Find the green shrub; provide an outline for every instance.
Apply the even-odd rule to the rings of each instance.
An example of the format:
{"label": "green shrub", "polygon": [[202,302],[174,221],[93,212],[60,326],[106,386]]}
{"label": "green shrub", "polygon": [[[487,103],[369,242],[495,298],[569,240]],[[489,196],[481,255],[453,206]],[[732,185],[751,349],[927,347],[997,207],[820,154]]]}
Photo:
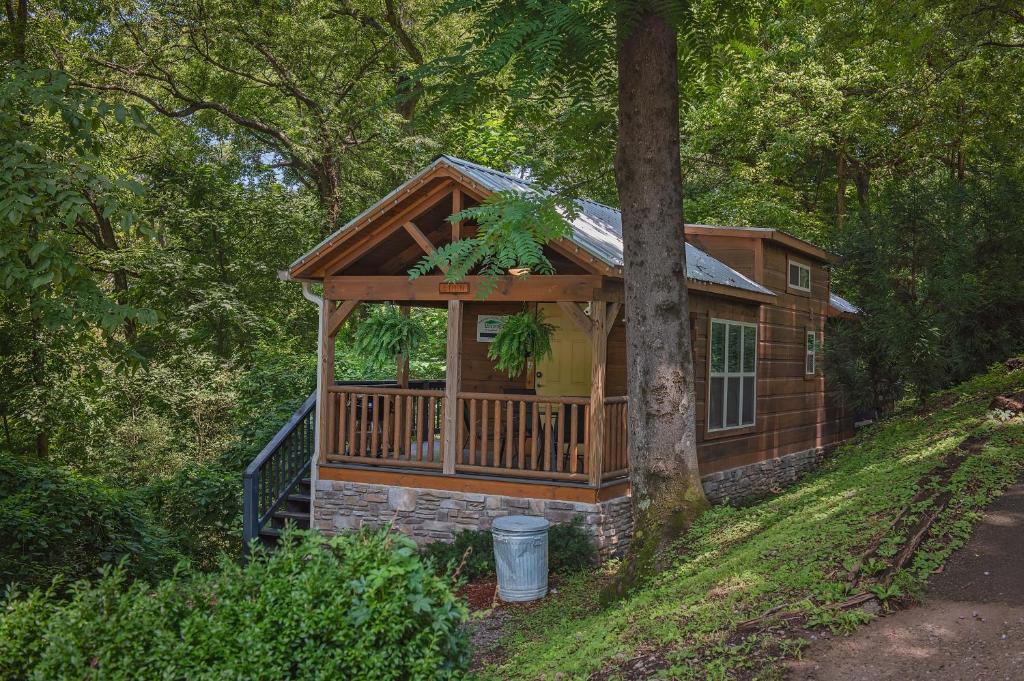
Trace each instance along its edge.
{"label": "green shrub", "polygon": [[226,561],[218,572],[201,573],[182,567],[175,577],[150,586],[141,581],[130,582],[121,569],[111,570],[95,584],[77,583],[67,604],[54,604],[52,596],[37,591],[26,598],[8,597],[0,617],[0,677],[15,679],[183,679],[452,678],[460,676],[468,664],[468,642],[461,625],[466,617],[465,607],[458,603],[445,580],[431,573],[418,558],[412,541],[395,533],[365,531],[326,538],[314,531],[289,531],[273,555],[258,551],[247,567]]}
{"label": "green shrub", "polygon": [[582,520],[581,516],[575,516],[570,523],[557,524],[552,526],[549,531],[549,571],[553,573],[568,574],[578,572],[593,565],[596,559],[596,549],[592,538],[582,526]]}
{"label": "green shrub", "polygon": [[[451,574],[457,568],[468,548],[473,548],[460,575],[471,581],[495,574],[492,533],[488,530],[464,530],[457,533],[453,542],[436,541],[428,544],[423,548],[424,555],[431,560],[440,574]],[[581,516],[575,516],[570,523],[556,524],[549,529],[549,573],[570,574],[595,564],[596,550],[592,539],[583,527]]]}
{"label": "green shrub", "polygon": [[125,572],[132,577],[158,578],[168,575],[182,557],[173,547],[168,535],[155,521],[144,503],[132,491],[112,488],[101,483],[52,466],[31,464],[9,454],[0,453],[0,584],[19,583],[28,586],[48,586],[55,577],[61,576],[66,583],[82,578],[94,578],[101,566],[123,562]]}
{"label": "green shrub", "polygon": [[427,544],[423,549],[424,555],[431,560],[438,573],[450,575],[456,570],[467,550],[472,549],[460,574],[470,581],[495,574],[492,533],[488,530],[462,530],[455,535],[453,542],[437,541]]}

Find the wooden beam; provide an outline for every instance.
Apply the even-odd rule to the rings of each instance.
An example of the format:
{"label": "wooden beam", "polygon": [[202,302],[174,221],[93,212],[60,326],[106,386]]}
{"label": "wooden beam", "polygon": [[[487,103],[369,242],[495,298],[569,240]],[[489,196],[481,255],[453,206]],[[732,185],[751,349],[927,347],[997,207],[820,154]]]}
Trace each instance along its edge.
{"label": "wooden beam", "polygon": [[[375,247],[403,223],[417,216],[442,198],[450,191],[453,181],[447,179],[441,184],[418,198],[391,217],[375,224],[357,243],[349,244],[357,235],[344,240],[337,241],[329,251],[318,254],[313,262],[300,266],[296,271],[300,272],[302,277],[324,277],[348,267]],[[330,251],[336,251],[332,258]]]}
{"label": "wooden beam", "polygon": [[605,418],[604,403],[606,388],[607,326],[607,302],[594,300],[590,302],[593,330],[590,336],[592,360],[591,375],[591,388],[589,418],[589,484],[595,487],[599,486],[602,480],[605,439]]}
{"label": "wooden beam", "polygon": [[330,313],[327,329],[329,337],[334,338],[341,326],[360,304],[361,300],[346,300]]}
{"label": "wooden beam", "polygon": [[[452,193],[452,216],[464,210],[464,198],[462,190],[457,186]],[[452,223],[451,232],[451,241],[454,242],[461,239],[461,233],[462,221],[457,221]]]}
{"label": "wooden beam", "polygon": [[[421,249],[429,256],[436,252],[436,248],[433,243],[414,222],[408,220],[403,226],[406,230],[413,238]],[[441,266],[437,267],[443,272],[447,273],[447,268]]]}
{"label": "wooden beam", "polygon": [[[324,281],[325,294],[332,299],[357,299],[367,301],[393,300],[398,301],[477,300],[481,287],[487,285],[486,276],[467,276],[454,287],[443,276],[429,275],[412,280],[405,276],[368,276],[328,276]],[[532,275],[527,277],[498,276],[497,282],[484,300],[492,302],[548,302],[588,300],[597,297],[611,296],[602,277],[595,275]]]}
{"label": "wooden beam", "polygon": [[621,307],[621,302],[613,302],[608,306],[606,327],[605,330],[606,334],[609,334],[613,328]]}
{"label": "wooden beam", "polygon": [[320,392],[317,397],[318,438],[317,449],[319,456],[319,461],[325,461],[329,451],[332,434],[331,424],[332,418],[330,407],[332,403],[326,388],[334,384],[335,339],[333,334],[329,333],[330,320],[334,305],[332,301],[324,297],[321,304],[320,319],[320,348],[319,357],[320,361],[318,369],[319,376],[318,385]]}
{"label": "wooden beam", "polygon": [[[409,384],[409,380],[410,358],[404,355],[400,354],[396,357],[397,369],[396,374],[396,382],[399,388],[408,388]],[[403,318],[408,318],[410,314],[410,308],[407,304],[400,307],[400,313]]]}
{"label": "wooden beam", "polygon": [[446,375],[445,400],[442,448],[442,472],[446,475],[454,475],[458,452],[456,450],[458,440],[457,433],[461,425],[458,412],[458,394],[461,388],[462,337],[463,304],[462,300],[450,300],[448,306],[446,360]]}
{"label": "wooden beam", "polygon": [[[418,243],[414,243],[403,250],[388,260],[378,268],[378,272],[383,275],[387,275],[395,273],[396,269],[401,266],[406,265],[410,266],[419,260],[418,256],[423,250]],[[433,237],[449,230],[445,229],[450,226],[446,223],[425,236],[433,243]]]}
{"label": "wooden beam", "polygon": [[588,337],[593,333],[593,325],[592,321],[575,302],[563,301],[559,301],[558,305],[565,314],[576,323],[579,328],[586,333]]}
{"label": "wooden beam", "polygon": [[407,231],[427,255],[432,255],[436,250],[434,245],[413,221],[408,221],[403,224],[403,228]]}

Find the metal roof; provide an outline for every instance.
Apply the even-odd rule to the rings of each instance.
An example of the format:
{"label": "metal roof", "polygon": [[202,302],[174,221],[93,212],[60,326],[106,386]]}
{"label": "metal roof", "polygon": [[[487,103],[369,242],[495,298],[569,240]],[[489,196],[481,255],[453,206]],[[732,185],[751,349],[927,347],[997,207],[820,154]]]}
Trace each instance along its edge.
{"label": "metal roof", "polygon": [[[620,212],[616,209],[588,199],[576,199],[578,213],[571,223],[572,228],[570,239],[586,251],[613,267],[622,268],[624,263],[621,218]],[[722,285],[768,295],[774,295],[771,291],[740,273],[691,244],[686,243],[687,277],[696,281]],[[515,191],[523,193],[551,193],[547,190],[539,189],[526,180],[458,158],[446,155],[441,157],[475,182],[493,191]]]}
{"label": "metal roof", "polygon": [[[580,247],[612,267],[621,269],[624,265],[621,216],[617,209],[586,199],[576,199],[578,213],[570,223],[572,228],[569,238]],[[481,186],[491,191],[550,194],[550,190],[537,187],[527,180],[449,155],[443,155],[358,216],[326,238],[292,264],[288,270],[294,269],[355,223],[379,207],[395,199],[405,185],[416,180],[443,163],[453,168]],[[731,268],[693,245],[686,243],[687,278],[697,281],[721,285],[766,295],[775,296],[772,291]]]}
{"label": "metal roof", "polygon": [[863,312],[860,308],[838,295],[830,292],[829,297],[829,302],[831,307],[843,313],[856,314],[860,314]]}

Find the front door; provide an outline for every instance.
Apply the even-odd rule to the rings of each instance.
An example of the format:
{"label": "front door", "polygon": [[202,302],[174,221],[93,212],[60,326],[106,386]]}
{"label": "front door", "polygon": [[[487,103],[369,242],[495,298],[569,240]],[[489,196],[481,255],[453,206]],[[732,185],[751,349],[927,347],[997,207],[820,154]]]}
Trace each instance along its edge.
{"label": "front door", "polygon": [[590,340],[583,330],[554,303],[543,303],[538,305],[547,321],[556,327],[552,340],[552,354],[538,361],[536,367],[536,391],[537,395],[562,396],[589,396],[591,388],[591,349]]}

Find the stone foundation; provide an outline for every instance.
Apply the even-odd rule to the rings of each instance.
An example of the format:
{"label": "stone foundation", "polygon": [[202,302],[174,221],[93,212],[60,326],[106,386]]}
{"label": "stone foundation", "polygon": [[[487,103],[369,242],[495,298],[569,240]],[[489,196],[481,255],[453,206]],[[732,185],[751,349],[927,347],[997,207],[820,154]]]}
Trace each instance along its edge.
{"label": "stone foundation", "polygon": [[805,473],[814,468],[820,463],[827,453],[826,448],[815,448],[703,476],[702,480],[705,494],[712,503],[731,502],[741,501],[768,495],[796,482]]}
{"label": "stone foundation", "polygon": [[312,521],[314,527],[329,534],[345,530],[389,524],[421,544],[437,540],[451,541],[456,533],[462,530],[490,529],[494,518],[517,514],[542,516],[554,524],[568,522],[577,516],[581,517],[583,526],[593,537],[600,556],[607,559],[625,549],[631,533],[630,497],[624,496],[595,504],[551,500],[336,481],[320,480],[316,486],[316,501]]}
{"label": "stone foundation", "polygon": [[[581,516],[583,526],[594,539],[601,557],[606,558],[623,553],[632,534],[630,497],[624,496],[598,503],[572,502],[325,480],[316,482],[316,499],[312,522],[313,526],[329,534],[346,530],[390,524],[420,544],[438,540],[451,541],[456,533],[462,530],[490,529],[494,518],[516,514],[542,516],[554,524],[568,522],[577,516]],[[703,476],[705,494],[714,503],[739,501],[769,494],[796,481],[823,459],[827,450],[818,448]]]}

